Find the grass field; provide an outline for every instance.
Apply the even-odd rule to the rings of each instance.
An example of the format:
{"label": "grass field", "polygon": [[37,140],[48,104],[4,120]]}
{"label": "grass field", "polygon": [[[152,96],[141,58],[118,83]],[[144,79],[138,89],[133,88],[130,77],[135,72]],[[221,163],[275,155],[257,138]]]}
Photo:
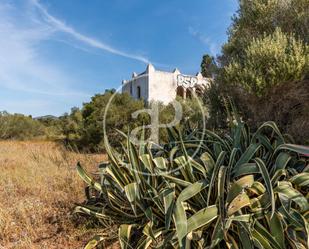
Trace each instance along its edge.
{"label": "grass field", "polygon": [[85,243],[96,231],[85,229],[84,223],[76,219],[72,214],[74,203],[82,202],[84,199],[84,184],[77,174],[75,167],[78,160],[91,171],[95,171],[97,163],[105,159],[105,155],[87,155],[70,152],[53,142],[28,142],[2,141],[0,147],[0,248],[8,249],[15,248],[81,248]]}

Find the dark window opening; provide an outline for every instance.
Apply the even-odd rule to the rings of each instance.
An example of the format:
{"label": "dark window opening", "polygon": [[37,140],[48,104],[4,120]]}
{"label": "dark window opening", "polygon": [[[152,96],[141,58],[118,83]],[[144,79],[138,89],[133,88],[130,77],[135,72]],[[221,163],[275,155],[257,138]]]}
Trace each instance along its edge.
{"label": "dark window opening", "polygon": [[182,86],[178,86],[176,90],[176,95],[181,97],[184,98],[185,96],[185,91],[183,87]]}
{"label": "dark window opening", "polygon": [[140,99],[141,99],[141,90],[140,86],[137,86],[137,98]]}
{"label": "dark window opening", "polygon": [[197,96],[201,97],[202,96],[203,96],[204,89],[200,86],[197,86],[196,88],[196,92],[195,90]]}
{"label": "dark window opening", "polygon": [[187,88],[186,93],[186,98],[192,98],[193,93],[193,89],[191,88]]}

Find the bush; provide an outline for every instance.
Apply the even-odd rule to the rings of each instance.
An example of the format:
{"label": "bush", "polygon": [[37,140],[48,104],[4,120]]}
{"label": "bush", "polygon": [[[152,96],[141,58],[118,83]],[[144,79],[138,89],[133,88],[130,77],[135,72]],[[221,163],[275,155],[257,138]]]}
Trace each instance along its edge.
{"label": "bush", "polygon": [[[309,153],[309,148],[290,144],[288,139],[283,136],[273,122],[264,123],[254,134],[250,133],[249,128],[238,120],[230,133],[221,137],[209,130],[205,131],[207,137],[202,138],[200,130],[171,130],[169,142],[161,149],[144,146],[137,148],[129,141],[122,154],[115,153],[113,149],[106,144],[110,162],[100,165],[100,183],[87,174],[79,163],[77,167],[79,174],[88,185],[86,189],[87,197],[86,203],[76,207],[75,211],[97,219],[103,226],[112,223],[119,225],[119,241],[122,248],[197,248],[265,248],[293,248],[297,244],[299,248],[308,248],[309,232],[308,228],[309,216],[308,190],[309,186],[308,160],[304,155]],[[94,248],[100,241],[105,240],[105,236],[97,236],[89,243],[87,248]],[[191,154],[201,144],[197,154]]]}
{"label": "bush", "polygon": [[289,81],[302,80],[309,71],[308,57],[309,47],[298,41],[291,35],[286,35],[279,29],[277,29],[272,35],[264,36],[261,38],[253,38],[253,40],[245,50],[244,56],[241,60],[235,59],[228,65],[224,69],[225,78],[226,82],[233,85],[240,86],[247,90],[250,94],[254,94],[258,96],[263,96],[269,90],[281,83]]}
{"label": "bush", "polygon": [[21,114],[10,114],[6,112],[0,112],[0,139],[14,139],[19,140],[32,139],[37,137],[44,136],[45,132],[44,127],[39,121],[35,120],[34,120],[29,116],[25,116]]}
{"label": "bush", "polygon": [[231,90],[237,106],[242,113],[242,117],[249,123],[251,127],[256,128],[264,122],[270,119],[277,123],[277,124],[284,133],[290,133],[297,143],[309,144],[309,98],[309,80],[302,80],[304,81],[288,82],[282,83],[268,91],[263,97],[257,97],[253,94],[249,94],[241,89],[235,89]]}

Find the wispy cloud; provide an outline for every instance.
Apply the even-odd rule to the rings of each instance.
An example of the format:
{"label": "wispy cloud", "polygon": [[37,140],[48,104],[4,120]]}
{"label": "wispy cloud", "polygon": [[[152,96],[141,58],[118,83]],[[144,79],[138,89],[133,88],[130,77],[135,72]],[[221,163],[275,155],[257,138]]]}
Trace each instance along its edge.
{"label": "wispy cloud", "polygon": [[[38,107],[28,111],[30,113],[43,108],[39,103],[44,99],[44,107],[49,112],[55,108],[54,113],[59,113],[60,108],[59,104],[60,102],[65,106],[77,105],[87,100],[94,93],[89,93],[75,86],[77,85],[82,86],[82,79],[76,76],[66,69],[62,68],[60,64],[50,60],[43,47],[50,41],[57,41],[86,52],[98,54],[98,52],[102,51],[148,64],[148,59],[141,55],[127,52],[116,48],[97,39],[86,35],[79,32],[74,28],[68,25],[62,20],[50,14],[46,8],[38,1],[34,0],[21,1],[18,5],[14,2],[9,0],[0,0],[0,110],[7,107],[13,108],[12,111],[24,111],[25,107],[22,103],[31,101],[33,108],[37,103]],[[19,96],[24,97],[21,100]],[[10,95],[5,95],[5,92]]]}
{"label": "wispy cloud", "polygon": [[144,63],[151,63],[148,59],[143,56],[122,51],[94,38],[82,34],[71,27],[61,20],[51,15],[47,10],[42,4],[40,4],[38,0],[31,0],[31,3],[41,12],[43,17],[45,21],[51,25],[55,30],[55,31],[67,33],[79,41],[94,48],[100,49],[113,54],[132,59],[140,61]]}
{"label": "wispy cloud", "polygon": [[1,2],[0,7],[0,86],[10,90],[45,95],[64,96],[80,96],[89,97],[87,93],[75,91],[68,91],[69,87],[76,79],[70,77],[62,70],[55,65],[42,58],[38,49],[40,44],[52,36],[54,29],[42,23],[28,21],[29,16],[25,16],[18,8],[8,2]]}
{"label": "wispy cloud", "polygon": [[220,52],[220,44],[219,44],[215,42],[209,37],[208,37],[195,28],[191,26],[188,29],[189,34],[191,35],[199,41],[206,45],[209,49],[210,54],[213,56],[215,56],[219,54]]}

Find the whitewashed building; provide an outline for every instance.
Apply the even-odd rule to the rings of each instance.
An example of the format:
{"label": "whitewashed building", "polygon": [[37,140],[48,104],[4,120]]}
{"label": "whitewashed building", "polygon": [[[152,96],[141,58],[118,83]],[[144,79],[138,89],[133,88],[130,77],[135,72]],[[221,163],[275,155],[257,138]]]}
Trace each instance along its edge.
{"label": "whitewashed building", "polygon": [[172,101],[178,96],[185,98],[190,98],[193,94],[194,91],[197,95],[201,93],[202,89],[209,86],[211,79],[203,77],[201,73],[197,73],[195,76],[182,74],[177,68],[172,71],[174,72],[168,72],[156,70],[153,65],[149,64],[146,69],[143,73],[138,74],[134,72],[132,75],[132,79],[128,80],[123,80],[122,85],[122,92],[127,92],[136,99],[143,99],[147,102],[154,101],[159,101],[167,104]]}

